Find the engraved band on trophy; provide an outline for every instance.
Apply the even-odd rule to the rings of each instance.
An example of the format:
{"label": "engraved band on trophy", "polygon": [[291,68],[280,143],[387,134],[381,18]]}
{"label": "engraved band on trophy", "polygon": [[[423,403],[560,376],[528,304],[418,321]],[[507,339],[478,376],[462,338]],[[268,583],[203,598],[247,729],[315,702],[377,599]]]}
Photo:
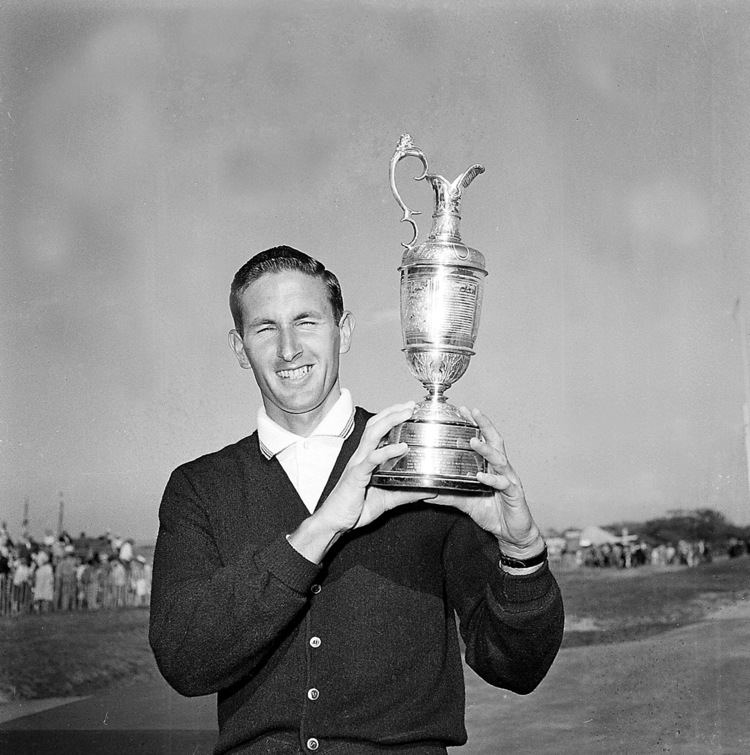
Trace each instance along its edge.
{"label": "engraved band on trophy", "polygon": [[[483,166],[475,164],[451,182],[439,175],[429,173],[427,159],[406,133],[400,139],[390,163],[390,183],[395,199],[403,211],[402,222],[411,223],[414,236],[405,247],[401,263],[400,299],[403,348],[410,371],[425,387],[428,395],[416,406],[411,418],[390,431],[380,444],[407,442],[407,454],[381,464],[372,476],[372,484],[383,487],[414,487],[453,491],[480,492],[490,490],[476,479],[476,472],[487,471],[487,462],[470,447],[470,438],[480,436],[479,429],[445,398],[445,391],[464,374],[471,358],[480,320],[484,278],[487,274],[483,254],[462,242],[459,231],[461,195],[476,176],[484,172]],[[416,157],[422,162],[423,172],[413,180],[428,180],[436,193],[432,229],[424,242],[417,245],[418,229],[413,217],[421,213],[408,209],[397,190],[395,176],[396,165],[405,157]]]}

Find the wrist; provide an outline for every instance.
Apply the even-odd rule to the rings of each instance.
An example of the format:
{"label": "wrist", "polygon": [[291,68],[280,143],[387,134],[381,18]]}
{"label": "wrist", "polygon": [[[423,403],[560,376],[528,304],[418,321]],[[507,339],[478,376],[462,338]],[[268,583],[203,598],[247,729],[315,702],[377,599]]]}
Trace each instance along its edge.
{"label": "wrist", "polygon": [[502,538],[498,537],[498,542],[501,553],[509,558],[524,561],[535,558],[544,551],[546,550],[546,542],[538,530],[531,537],[523,541],[510,541],[506,538]]}
{"label": "wrist", "polygon": [[320,517],[314,514],[301,522],[297,529],[287,535],[287,539],[294,549],[308,560],[319,565],[327,553],[342,533],[337,529],[331,526]]}
{"label": "wrist", "polygon": [[534,555],[523,559],[509,556],[500,550],[500,565],[502,569],[519,570],[524,573],[527,570],[535,570],[547,561],[548,554],[546,544],[541,551]]}

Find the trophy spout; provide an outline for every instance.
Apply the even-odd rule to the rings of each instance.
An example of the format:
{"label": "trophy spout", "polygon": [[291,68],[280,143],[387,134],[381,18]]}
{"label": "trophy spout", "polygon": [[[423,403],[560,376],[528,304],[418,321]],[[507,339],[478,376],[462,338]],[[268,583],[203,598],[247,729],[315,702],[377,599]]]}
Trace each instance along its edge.
{"label": "trophy spout", "polygon": [[476,163],[460,175],[452,182],[437,174],[428,174],[423,177],[430,182],[433,188],[435,196],[435,210],[433,214],[433,226],[428,237],[431,240],[437,240],[443,242],[462,242],[459,229],[461,217],[461,201],[464,189],[471,183],[476,176],[484,172],[484,167]]}

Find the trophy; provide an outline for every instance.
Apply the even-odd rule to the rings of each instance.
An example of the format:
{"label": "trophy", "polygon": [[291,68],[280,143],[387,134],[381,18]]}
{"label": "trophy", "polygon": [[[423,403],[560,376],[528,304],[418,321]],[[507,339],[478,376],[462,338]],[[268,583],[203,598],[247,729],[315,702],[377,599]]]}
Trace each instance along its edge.
{"label": "trophy", "polygon": [[[459,231],[461,195],[476,176],[484,172],[484,166],[475,164],[451,182],[439,175],[428,173],[427,158],[405,133],[400,139],[390,163],[390,186],[396,200],[403,211],[402,221],[412,224],[413,238],[405,247],[401,263],[400,301],[403,348],[410,371],[424,386],[428,394],[416,407],[410,419],[392,429],[379,445],[403,442],[408,444],[407,454],[381,464],[372,476],[372,484],[383,487],[412,487],[463,492],[482,492],[490,490],[476,479],[476,472],[487,471],[487,462],[470,447],[470,438],[480,436],[477,426],[446,400],[445,391],[465,373],[472,355],[480,318],[484,278],[487,274],[483,254],[462,242]],[[416,157],[422,162],[423,172],[413,180],[429,180],[436,194],[432,228],[424,243],[416,244],[419,231],[413,217],[421,213],[407,208],[396,188],[396,165],[405,157]]]}

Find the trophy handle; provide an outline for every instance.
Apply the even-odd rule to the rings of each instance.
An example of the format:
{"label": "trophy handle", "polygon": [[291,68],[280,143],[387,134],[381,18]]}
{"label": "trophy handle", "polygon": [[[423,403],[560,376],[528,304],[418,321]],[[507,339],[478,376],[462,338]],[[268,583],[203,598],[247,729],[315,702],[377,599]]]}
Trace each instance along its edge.
{"label": "trophy handle", "polygon": [[413,179],[418,181],[426,178],[428,171],[428,166],[426,157],[422,151],[414,145],[411,136],[404,133],[400,138],[393,156],[390,162],[390,184],[392,192],[397,202],[403,211],[401,222],[407,222],[411,224],[413,231],[413,236],[410,242],[400,244],[408,250],[412,249],[418,236],[419,231],[416,223],[412,218],[420,214],[422,212],[409,209],[402,199],[396,186],[395,175],[396,166],[400,160],[408,156],[415,157],[421,160],[423,167],[423,173]]}

